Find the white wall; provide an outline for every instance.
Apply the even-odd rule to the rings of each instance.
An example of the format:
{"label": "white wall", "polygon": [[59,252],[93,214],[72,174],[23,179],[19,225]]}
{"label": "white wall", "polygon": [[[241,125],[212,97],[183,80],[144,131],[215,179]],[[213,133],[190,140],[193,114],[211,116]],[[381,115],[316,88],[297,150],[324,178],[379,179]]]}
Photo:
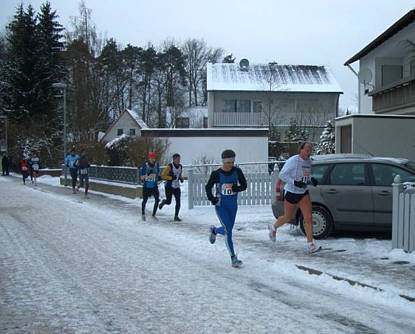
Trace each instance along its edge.
{"label": "white wall", "polygon": [[181,156],[181,160],[182,164],[191,164],[197,161],[198,162],[204,157],[213,162],[220,163],[221,161],[221,153],[226,149],[231,149],[235,151],[236,155],[236,160],[238,163],[245,162],[266,162],[268,159],[268,141],[267,137],[171,137],[167,138],[159,137],[161,139],[167,139],[169,143],[168,151],[165,157],[170,157],[175,153],[179,153]]}
{"label": "white wall", "polygon": [[[404,77],[410,76],[410,60],[414,55],[409,53],[409,49],[405,47],[405,45],[403,41],[408,40],[415,42],[415,22],[413,22],[360,59],[359,66],[360,69],[367,68],[371,70],[373,78],[371,84],[375,86],[379,90],[381,79],[381,65],[394,65],[398,63],[403,65],[403,73]],[[372,98],[366,94],[364,85],[359,83],[359,87],[358,91],[359,97],[359,114],[373,114],[372,107]],[[372,85],[371,87],[367,87],[370,91],[374,89]]]}
{"label": "white wall", "polygon": [[336,120],[336,152],[340,152],[341,143],[340,128],[342,126],[352,125],[352,153],[372,154],[378,156],[405,158],[415,161],[415,133],[413,129],[415,128],[415,116],[380,116],[376,115],[370,116],[361,116],[357,115],[343,118]]}

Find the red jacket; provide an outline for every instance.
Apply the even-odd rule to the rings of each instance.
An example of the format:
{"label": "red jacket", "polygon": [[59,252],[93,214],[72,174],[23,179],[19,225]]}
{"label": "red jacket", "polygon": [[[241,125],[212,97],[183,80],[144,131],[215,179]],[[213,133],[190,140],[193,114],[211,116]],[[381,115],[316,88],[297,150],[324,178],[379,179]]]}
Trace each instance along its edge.
{"label": "red jacket", "polygon": [[27,161],[24,160],[20,162],[20,168],[21,172],[28,172],[29,166],[29,165]]}

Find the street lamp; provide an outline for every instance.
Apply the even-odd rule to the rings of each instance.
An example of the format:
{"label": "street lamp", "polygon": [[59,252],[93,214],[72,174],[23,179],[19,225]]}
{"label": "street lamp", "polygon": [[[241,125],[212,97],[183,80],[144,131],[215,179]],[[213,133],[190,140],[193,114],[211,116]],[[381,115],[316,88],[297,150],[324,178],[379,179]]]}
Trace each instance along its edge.
{"label": "street lamp", "polygon": [[66,122],[67,124],[66,117],[66,103],[67,105],[66,98],[67,84],[61,83],[54,83],[53,82],[52,87],[56,88],[63,89],[63,95],[64,99],[63,103],[64,119],[64,129],[63,133],[64,149],[64,157],[63,161],[64,167],[64,185],[67,186],[67,171],[66,164],[65,160],[67,155],[67,137]]}

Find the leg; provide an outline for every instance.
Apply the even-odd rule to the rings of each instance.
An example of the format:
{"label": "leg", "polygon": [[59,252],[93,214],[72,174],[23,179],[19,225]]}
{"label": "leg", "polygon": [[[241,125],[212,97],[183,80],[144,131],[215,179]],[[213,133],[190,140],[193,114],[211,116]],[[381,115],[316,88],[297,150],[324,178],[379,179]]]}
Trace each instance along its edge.
{"label": "leg", "polygon": [[181,192],[180,188],[176,188],[178,189],[175,189],[174,194],[176,204],[175,207],[175,217],[179,217],[178,216],[180,210],[181,204]]}
{"label": "leg", "polygon": [[313,241],[313,235],[312,214],[312,205],[310,197],[310,195],[308,194],[302,198],[298,204],[302,213],[304,220],[305,224],[304,227],[306,232],[307,242],[310,243]]}
{"label": "leg", "polygon": [[281,226],[290,221],[294,213],[296,208],[296,204],[292,204],[286,200],[284,202],[284,215],[279,217],[278,218],[276,222],[274,224],[275,229],[277,229]]}
{"label": "leg", "polygon": [[70,171],[71,176],[72,180],[72,187],[74,191],[75,189],[75,188],[77,180],[77,174],[76,169],[71,168]]}
{"label": "leg", "polygon": [[87,175],[83,176],[85,177],[85,196],[87,196],[89,188],[89,176]]}
{"label": "leg", "polygon": [[144,187],[143,188],[143,193],[142,191],[143,196],[142,205],[142,215],[145,215],[145,207],[149,196],[148,192],[148,188]]}
{"label": "leg", "polygon": [[229,252],[230,256],[235,256],[232,239],[232,231],[234,223],[231,219],[236,216],[236,209],[234,215],[231,211],[230,213],[230,208],[218,207],[216,207],[216,212],[222,226],[218,228],[215,229],[217,234],[220,234],[225,236],[225,242]]}
{"label": "leg", "polygon": [[156,214],[159,202],[159,191],[157,185],[156,185],[153,191],[153,194],[155,201],[153,209],[152,216],[155,216]]}
{"label": "leg", "polygon": [[160,211],[165,204],[169,205],[171,204],[172,196],[172,189],[171,187],[166,185],[165,188],[166,199],[162,200],[159,206]]}

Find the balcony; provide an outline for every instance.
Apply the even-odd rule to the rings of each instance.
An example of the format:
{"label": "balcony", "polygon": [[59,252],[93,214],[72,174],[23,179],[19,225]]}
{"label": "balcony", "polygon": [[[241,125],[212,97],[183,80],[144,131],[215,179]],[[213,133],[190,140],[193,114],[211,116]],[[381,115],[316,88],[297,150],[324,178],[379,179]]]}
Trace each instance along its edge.
{"label": "balcony", "polygon": [[213,126],[216,127],[254,127],[259,126],[257,127],[267,126],[267,124],[264,113],[259,112],[213,112]]}
{"label": "balcony", "polygon": [[403,79],[388,86],[376,89],[368,94],[372,97],[373,112],[377,113],[387,113],[402,109],[408,108],[415,107],[415,76],[411,76]]}

